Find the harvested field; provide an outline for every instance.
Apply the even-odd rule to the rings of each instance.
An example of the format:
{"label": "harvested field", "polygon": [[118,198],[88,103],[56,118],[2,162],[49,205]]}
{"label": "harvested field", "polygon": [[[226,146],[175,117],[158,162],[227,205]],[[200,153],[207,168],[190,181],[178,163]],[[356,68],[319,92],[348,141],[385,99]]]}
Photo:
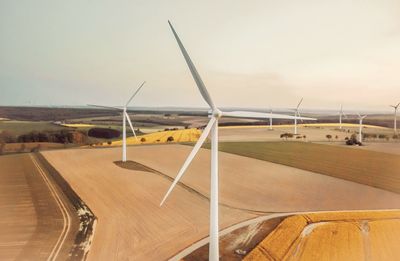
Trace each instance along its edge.
{"label": "harvested field", "polygon": [[400,193],[400,178],[399,174],[400,164],[400,155],[364,150],[359,150],[345,147],[299,142],[227,142],[225,143],[220,143],[219,150],[226,152],[272,162],[310,171],[371,186],[398,193]]}
{"label": "harvested field", "polygon": [[[119,148],[112,149],[80,150],[77,154],[75,150],[49,151],[42,154],[56,167],[73,188],[89,206],[98,218],[98,222],[92,246],[88,256],[89,260],[106,260],[127,259],[131,258],[135,260],[165,260],[187,246],[208,235],[208,200],[179,186],[164,208],[159,207],[160,200],[170,184],[170,180],[150,172],[136,171],[120,168],[112,162],[119,160],[120,154]],[[238,210],[222,207],[220,211],[221,217],[221,227],[226,227],[240,221],[255,217],[255,215]],[[130,148],[129,152],[134,153]]]}
{"label": "harvested field", "polygon": [[9,155],[0,157],[0,236],[0,260],[43,260],[47,259],[51,260],[59,258],[64,260],[68,258],[69,254],[74,243],[76,231],[78,230],[79,223],[74,211],[63,196],[58,194],[57,188],[47,176],[35,158],[31,157],[31,154],[20,154],[16,155]]}
{"label": "harvested field", "polygon": [[[165,260],[208,235],[208,221],[209,151],[203,148],[182,180],[184,185],[178,186],[164,206],[160,209],[159,204],[184,160],[192,147],[179,145],[128,146],[128,157],[136,162],[133,166],[118,167],[114,162],[120,160],[120,148],[47,151],[43,153],[47,160],[58,170],[98,217],[98,223],[92,247],[88,255],[89,260],[131,258],[141,260]],[[400,206],[400,195],[371,187],[330,177],[267,162],[220,152],[220,219],[221,229],[262,214],[285,211],[394,208]],[[138,165],[157,171],[157,173],[137,170]]]}
{"label": "harvested field", "polygon": [[[282,141],[279,135],[286,133],[294,133],[294,125],[275,125],[273,130],[269,130],[269,126],[238,126],[220,127],[219,133],[220,137],[220,141],[276,141]],[[345,124],[342,130],[339,130],[337,124],[298,124],[299,140],[295,137],[288,139],[291,140],[321,142],[329,141],[327,140],[326,135],[332,135],[332,143],[339,142],[344,143],[345,138],[351,136],[351,134],[358,132],[358,125],[352,124]],[[363,127],[363,133],[378,134],[385,134],[391,136],[393,131],[390,129],[372,125],[368,125]]]}
{"label": "harvested field", "polygon": [[[337,123],[308,123],[306,124],[298,124],[298,127],[302,128],[305,127],[332,127],[339,128],[341,124]],[[248,128],[269,128],[269,125],[266,125],[262,126],[233,126],[223,127],[221,128],[227,129]],[[345,128],[358,128],[359,124],[346,123],[342,123],[342,127]],[[283,124],[279,125],[273,125],[273,128],[292,128],[295,126],[292,124]],[[364,127],[368,128],[383,129],[387,129],[386,127],[364,124]]]}
{"label": "harvested field", "polygon": [[396,260],[400,259],[400,251],[398,247],[400,243],[400,211],[369,211],[367,212],[318,213],[298,215],[292,216],[287,218],[252,251],[244,260],[250,261],[253,260]]}
{"label": "harvested field", "polygon": [[365,146],[359,146],[355,148],[357,148],[365,150],[370,150],[379,152],[390,153],[400,155],[400,142],[393,143],[389,143],[388,142],[384,143],[369,143]]}

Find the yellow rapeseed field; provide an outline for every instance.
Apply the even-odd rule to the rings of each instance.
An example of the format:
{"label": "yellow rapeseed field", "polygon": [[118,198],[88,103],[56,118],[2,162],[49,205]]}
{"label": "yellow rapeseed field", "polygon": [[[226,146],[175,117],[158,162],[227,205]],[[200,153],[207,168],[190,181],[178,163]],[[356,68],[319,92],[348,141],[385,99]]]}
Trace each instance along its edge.
{"label": "yellow rapeseed field", "polygon": [[[129,145],[144,144],[148,144],[176,142],[193,142],[197,141],[200,136],[202,131],[195,128],[187,129],[175,130],[156,132],[149,134],[142,135],[137,137],[138,138],[132,137],[127,138],[127,144]],[[111,145],[122,145],[122,139],[117,141],[113,141]],[[167,141],[170,136],[174,139],[171,141]]]}
{"label": "yellow rapeseed field", "polygon": [[254,249],[243,259],[248,261],[259,260],[400,260],[400,250],[398,246],[400,245],[400,211],[394,210],[392,211],[364,211],[342,212],[330,212],[299,215],[292,216],[287,218],[279,224],[277,228],[272,232]]}
{"label": "yellow rapeseed field", "polygon": [[96,125],[90,124],[74,124],[70,123],[72,124],[61,124],[61,126],[69,127],[78,128],[86,128],[93,127]]}
{"label": "yellow rapeseed field", "polygon": [[[309,123],[305,124],[299,124],[296,126],[301,127],[339,127],[339,123]],[[252,125],[248,126],[229,126],[221,127],[219,128],[227,129],[248,128],[269,128],[269,125]],[[295,126],[292,124],[284,124],[282,125],[273,125],[273,128],[290,128]],[[363,126],[368,128],[379,129],[387,129],[386,127],[364,124]],[[347,128],[354,127],[359,127],[359,124],[346,123],[342,123],[342,127],[349,127]]]}

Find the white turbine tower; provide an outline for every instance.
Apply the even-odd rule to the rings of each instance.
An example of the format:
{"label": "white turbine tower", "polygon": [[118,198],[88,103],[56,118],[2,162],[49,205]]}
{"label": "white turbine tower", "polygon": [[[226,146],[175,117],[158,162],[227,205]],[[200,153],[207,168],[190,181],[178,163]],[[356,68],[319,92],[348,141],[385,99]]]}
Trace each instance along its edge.
{"label": "white turbine tower", "polygon": [[363,123],[363,119],[367,117],[367,115],[362,116],[362,114],[361,116],[359,112],[358,114],[359,124],[359,142],[363,143],[362,142],[362,133]]}
{"label": "white turbine tower", "polygon": [[[298,134],[297,129],[297,117],[301,117],[299,110],[299,108],[303,100],[303,99],[302,97],[298,104],[296,108],[294,110],[295,114],[293,115],[295,116],[294,121],[294,134],[296,135]],[[301,121],[303,121],[302,118]]]}
{"label": "white turbine tower", "polygon": [[342,117],[348,118],[347,117],[347,115],[343,113],[343,107],[341,103],[340,107],[339,116],[339,129],[342,129]]}
{"label": "white turbine tower", "polygon": [[398,104],[394,106],[395,105],[389,105],[394,108],[394,132],[396,135],[397,131],[397,111],[399,107],[400,103],[398,103]]}
{"label": "white turbine tower", "polygon": [[255,118],[264,119],[268,117],[288,119],[293,119],[296,117],[283,115],[252,112],[238,111],[224,112],[218,109],[212,100],[199,74],[187,52],[172,25],[168,20],[169,25],[187,64],[194,80],[203,98],[210,107],[211,111],[209,121],[188,157],[184,163],[160,204],[161,207],[165,201],[181,178],[192,161],[198,152],[208,136],[211,132],[211,160],[210,205],[210,220],[209,233],[210,237],[209,248],[209,260],[214,261],[219,260],[219,239],[218,235],[219,227],[219,221],[218,207],[219,203],[218,196],[218,120],[222,117]]}
{"label": "white turbine tower", "polygon": [[127,108],[129,104],[132,100],[138,93],[143,86],[144,86],[145,82],[143,82],[133,94],[127,102],[122,108],[120,107],[105,106],[99,105],[88,105],[90,106],[113,109],[122,111],[123,123],[122,122],[123,127],[123,131],[122,136],[123,134],[122,154],[122,161],[126,163],[127,157],[126,148],[127,144],[126,139],[126,122],[127,120],[133,133],[136,139],[137,139],[136,133],[135,132],[131,121],[129,116],[127,112]]}
{"label": "white turbine tower", "polygon": [[[269,119],[269,130],[272,130],[273,129],[272,116],[270,116]],[[270,108],[270,115],[272,115],[272,108]]]}

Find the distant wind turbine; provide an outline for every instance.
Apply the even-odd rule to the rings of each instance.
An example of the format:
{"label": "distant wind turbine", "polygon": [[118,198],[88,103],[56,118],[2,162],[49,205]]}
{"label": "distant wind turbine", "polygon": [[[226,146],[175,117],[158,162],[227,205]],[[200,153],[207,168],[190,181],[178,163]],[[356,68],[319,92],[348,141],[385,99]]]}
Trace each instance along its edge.
{"label": "distant wind turbine", "polygon": [[363,123],[363,119],[367,117],[367,115],[362,116],[362,114],[361,116],[359,112],[358,114],[359,124],[359,142],[363,143],[362,142],[362,133]]}
{"label": "distant wind turbine", "polygon": [[[294,110],[294,114],[295,112],[294,117],[295,115],[294,120],[294,134],[296,135],[298,134],[297,129],[297,120],[298,118],[296,117],[301,117],[299,110],[299,108],[303,100],[303,99],[302,97],[298,104],[296,108]],[[303,121],[303,119],[300,120]]]}
{"label": "distant wind turbine", "polygon": [[400,104],[400,101],[398,104],[394,106],[395,105],[391,105],[389,106],[394,108],[394,133],[397,133],[397,111]]}
{"label": "distant wind turbine", "polygon": [[[273,121],[272,117],[270,116],[269,121],[269,130],[272,130],[273,129],[273,125],[272,121]],[[272,114],[272,108],[270,108],[270,115],[273,115]]]}
{"label": "distant wind turbine", "polygon": [[342,117],[345,116],[343,117],[347,118],[347,115],[343,113],[343,107],[341,103],[340,107],[339,116],[339,129],[342,129]]}
{"label": "distant wind turbine", "polygon": [[138,93],[143,86],[144,86],[145,82],[143,82],[133,94],[127,102],[122,108],[120,107],[105,106],[89,104],[88,106],[98,107],[103,108],[112,109],[122,111],[123,123],[123,135],[122,156],[122,161],[126,163],[127,157],[127,152],[126,145],[127,147],[126,136],[126,121],[128,121],[128,122],[136,140],[138,140],[128,113],[127,112],[127,108],[129,104],[132,100]]}
{"label": "distant wind turbine", "polygon": [[[181,168],[160,204],[162,206],[176,185],[179,181],[198,152],[208,136],[211,132],[211,160],[210,205],[210,228],[209,256],[209,260],[214,261],[219,260],[219,215],[218,208],[219,204],[218,195],[218,122],[221,117],[254,118],[264,119],[268,117],[287,119],[294,119],[298,117],[275,114],[271,114],[245,111],[235,111],[227,112],[219,110],[214,103],[203,82],[198,72],[171,23],[168,21],[170,27],[195,82],[203,98],[209,106],[211,110],[209,117],[211,117],[209,121],[188,157]],[[306,118],[305,119],[313,120],[314,119]]]}

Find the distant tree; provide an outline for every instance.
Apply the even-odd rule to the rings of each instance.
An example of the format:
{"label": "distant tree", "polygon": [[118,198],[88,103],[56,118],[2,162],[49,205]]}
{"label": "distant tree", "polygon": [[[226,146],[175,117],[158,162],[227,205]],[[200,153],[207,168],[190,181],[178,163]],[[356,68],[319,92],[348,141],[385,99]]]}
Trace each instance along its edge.
{"label": "distant tree", "polygon": [[156,142],[160,142],[160,139],[157,139]]}
{"label": "distant tree", "polygon": [[394,134],[392,138],[395,139],[399,139],[400,137],[398,134]]}
{"label": "distant tree", "polygon": [[335,137],[336,140],[339,138],[337,134]]}
{"label": "distant tree", "polygon": [[172,136],[170,136],[167,138],[167,142],[170,142],[174,141],[174,137]]}
{"label": "distant tree", "polygon": [[140,140],[142,143],[145,142],[146,142],[146,140],[143,136]]}
{"label": "distant tree", "polygon": [[107,144],[110,145],[112,144],[112,141],[107,141]]}
{"label": "distant tree", "polygon": [[0,133],[0,142],[9,143],[13,143],[17,142],[16,136],[11,132],[9,131],[3,131],[1,132]]}
{"label": "distant tree", "polygon": [[25,143],[22,143],[20,147],[19,152],[24,152],[26,147]]}
{"label": "distant tree", "polygon": [[326,138],[330,141],[332,139],[332,135],[328,134],[327,133]]}
{"label": "distant tree", "polygon": [[289,138],[293,138],[293,134],[291,133],[284,133],[280,135],[280,138],[284,138],[286,140]]}
{"label": "distant tree", "polygon": [[305,140],[307,138],[306,135],[303,135],[303,139]]}
{"label": "distant tree", "polygon": [[380,139],[386,139],[387,137],[387,135],[383,134],[379,134],[378,137]]}
{"label": "distant tree", "polygon": [[91,128],[88,132],[88,136],[97,138],[110,139],[115,138],[120,136],[120,131],[114,129],[102,128]]}
{"label": "distant tree", "polygon": [[38,146],[32,148],[31,151],[32,152],[39,152],[41,147],[41,144],[36,145]]}
{"label": "distant tree", "polygon": [[5,142],[1,141],[0,142],[0,155],[2,155],[3,154],[5,149],[5,144],[6,146]]}

